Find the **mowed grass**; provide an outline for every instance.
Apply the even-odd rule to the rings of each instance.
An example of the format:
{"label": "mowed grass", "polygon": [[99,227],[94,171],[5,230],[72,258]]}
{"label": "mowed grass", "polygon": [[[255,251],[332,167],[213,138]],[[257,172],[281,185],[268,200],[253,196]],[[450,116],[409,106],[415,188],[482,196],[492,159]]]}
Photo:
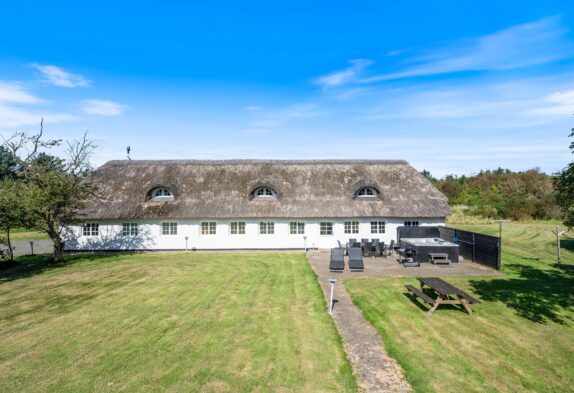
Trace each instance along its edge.
{"label": "mowed grass", "polygon": [[49,238],[47,234],[43,232],[34,231],[23,228],[16,228],[11,231],[10,236],[12,242],[30,241],[43,240],[48,240]]}
{"label": "mowed grass", "polygon": [[[563,266],[557,266],[555,260],[555,244],[549,231],[555,223],[506,224],[504,233],[503,274],[498,277],[449,277],[445,279],[482,300],[483,304],[474,306],[475,313],[472,317],[454,306],[440,306],[432,317],[426,314],[427,305],[413,303],[404,288],[405,284],[419,285],[415,278],[372,278],[346,280],[345,284],[357,304],[382,337],[391,355],[396,358],[405,370],[407,377],[417,392],[573,392],[574,388],[574,254],[569,242],[574,238],[572,232],[563,238],[562,256]],[[466,226],[467,229],[494,234],[498,230],[496,225]]]}
{"label": "mowed grass", "polygon": [[29,258],[21,259],[22,267],[0,273],[0,392],[90,392],[105,391],[138,392],[179,391],[224,392],[343,392],[356,390],[355,381],[335,327],[325,311],[325,302],[313,272],[303,254],[153,253],[134,255],[75,256],[62,267],[42,268]]}

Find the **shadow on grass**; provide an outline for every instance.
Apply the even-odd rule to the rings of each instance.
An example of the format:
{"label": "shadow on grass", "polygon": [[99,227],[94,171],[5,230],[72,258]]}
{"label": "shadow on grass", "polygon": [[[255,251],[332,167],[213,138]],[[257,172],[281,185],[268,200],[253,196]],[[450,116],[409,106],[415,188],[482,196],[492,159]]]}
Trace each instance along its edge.
{"label": "shadow on grass", "polygon": [[574,239],[561,239],[560,242],[560,248],[574,252]]}
{"label": "shadow on grass", "polygon": [[531,321],[538,323],[546,323],[550,321],[562,324],[574,321],[571,310],[574,305],[574,267],[567,265],[552,265],[553,269],[539,269],[534,267],[517,264],[510,264],[505,266],[516,273],[518,277],[505,278],[488,280],[470,280],[469,282],[475,292],[485,301],[499,301],[516,310],[517,314]]}
{"label": "shadow on grass", "polygon": [[[120,253],[87,253],[81,254],[66,255],[64,261],[60,263],[54,263],[52,257],[44,255],[24,256],[16,257],[14,261],[10,262],[0,262],[0,284],[11,281],[36,275],[51,270],[73,265],[80,262],[92,261],[92,260],[109,258],[118,256]],[[123,251],[122,255],[129,254]]]}

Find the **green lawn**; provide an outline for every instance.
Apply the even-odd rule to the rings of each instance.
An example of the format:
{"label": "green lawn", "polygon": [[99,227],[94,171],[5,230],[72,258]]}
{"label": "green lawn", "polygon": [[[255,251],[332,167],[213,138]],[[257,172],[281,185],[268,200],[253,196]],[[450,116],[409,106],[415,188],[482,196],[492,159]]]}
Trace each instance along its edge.
{"label": "green lawn", "polygon": [[11,231],[10,236],[12,242],[31,241],[42,240],[48,240],[49,238],[47,234],[43,232],[33,231],[23,228],[16,228]]}
{"label": "green lawn", "polygon": [[[554,223],[513,223],[505,226],[504,236],[503,275],[499,277],[449,277],[447,280],[475,295],[484,302],[474,307],[475,314],[470,316],[453,306],[442,306],[430,317],[422,310],[425,306],[415,304],[406,295],[405,284],[417,284],[414,278],[375,278],[346,280],[345,284],[356,303],[381,335],[391,355],[396,358],[405,370],[407,377],[417,392],[574,392],[574,249],[574,235],[571,231],[563,241],[563,267],[556,266],[554,256],[555,244],[549,231]],[[498,228],[493,225],[465,226],[466,229],[494,234]]]}
{"label": "green lawn", "polygon": [[0,273],[0,392],[91,392],[96,391],[147,392],[168,391],[235,392],[287,392],[356,391],[355,381],[334,325],[325,311],[325,303],[314,274],[303,254],[282,254],[151,253],[147,254],[70,257],[67,265],[45,269],[29,257],[21,259],[18,267]]}

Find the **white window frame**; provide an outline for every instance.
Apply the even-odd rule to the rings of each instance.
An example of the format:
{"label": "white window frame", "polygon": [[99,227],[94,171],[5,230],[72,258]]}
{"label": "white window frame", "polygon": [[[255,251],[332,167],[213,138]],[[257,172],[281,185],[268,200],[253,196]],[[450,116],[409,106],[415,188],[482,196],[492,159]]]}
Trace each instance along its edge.
{"label": "white window frame", "polygon": [[411,220],[404,222],[404,226],[409,227],[416,227],[420,226],[419,223],[419,221]]}
{"label": "white window frame", "polygon": [[213,221],[207,221],[205,222],[201,222],[201,235],[216,235],[217,233],[217,223]]}
{"label": "white window frame", "polygon": [[137,223],[123,223],[122,226],[122,236],[127,237],[135,237],[139,235],[139,228]]}
{"label": "white window frame", "polygon": [[378,191],[373,187],[361,187],[356,193],[356,197],[363,198],[374,198],[378,197]]}
{"label": "white window frame", "polygon": [[359,232],[359,221],[345,221],[344,224],[344,233],[347,234],[358,234]]}
{"label": "white window frame", "polygon": [[246,223],[242,221],[238,221],[234,222],[230,222],[230,234],[233,235],[244,235],[246,232]]}
{"label": "white window frame", "polygon": [[386,222],[381,220],[376,220],[378,221],[372,221],[370,222],[371,228],[371,234],[384,234],[386,230]]}
{"label": "white window frame", "polygon": [[162,201],[173,200],[174,198],[173,192],[169,189],[165,187],[159,187],[152,189],[150,193],[150,200]]}
{"label": "white window frame", "polygon": [[333,228],[333,222],[320,222],[319,228],[320,230],[320,235],[323,236],[333,236],[334,233]]}
{"label": "white window frame", "polygon": [[88,237],[92,237],[99,236],[99,224],[97,223],[84,223],[82,227],[82,236]]}
{"label": "white window frame", "polygon": [[259,234],[262,235],[272,235],[275,233],[274,230],[274,222],[266,221],[260,221],[259,224]]}
{"label": "white window frame", "polygon": [[269,187],[257,187],[253,192],[253,197],[256,198],[276,198],[276,191]]}
{"label": "white window frame", "polygon": [[305,234],[305,223],[303,222],[291,222],[289,223],[290,229],[290,235],[301,235]]}
{"label": "white window frame", "polygon": [[163,222],[162,225],[162,236],[174,236],[178,234],[178,223],[176,222]]}

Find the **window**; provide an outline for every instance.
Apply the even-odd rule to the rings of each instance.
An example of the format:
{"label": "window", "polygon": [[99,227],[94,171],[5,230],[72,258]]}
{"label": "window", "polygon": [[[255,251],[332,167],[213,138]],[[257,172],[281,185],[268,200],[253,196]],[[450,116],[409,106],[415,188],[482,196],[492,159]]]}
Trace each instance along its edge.
{"label": "window", "polygon": [[138,224],[134,223],[124,223],[123,225],[122,232],[122,236],[138,236]]}
{"label": "window", "polygon": [[245,234],[245,222],[231,222],[230,225],[230,234],[234,235],[241,234]]}
{"label": "window", "polygon": [[204,235],[215,235],[216,233],[216,222],[202,222],[201,225],[201,234]]}
{"label": "window", "polygon": [[329,235],[333,235],[333,223],[331,222],[321,222],[320,225],[320,235],[325,235],[325,236]]}
{"label": "window", "polygon": [[83,236],[99,236],[99,224],[95,223],[87,223],[83,225]]}
{"label": "window", "polygon": [[272,222],[260,222],[259,225],[259,230],[260,234],[274,234],[274,223]]}
{"label": "window", "polygon": [[384,234],[385,232],[385,221],[371,221],[371,233],[374,234]]}
{"label": "window", "polygon": [[259,187],[253,191],[253,196],[256,198],[275,198],[276,196],[276,192],[272,189],[268,187]]}
{"label": "window", "polygon": [[373,187],[363,187],[358,190],[355,195],[358,197],[362,198],[365,197],[378,197],[378,191]]}
{"label": "window", "polygon": [[359,232],[359,222],[357,221],[345,221],[344,224],[344,233],[347,234],[358,234]]}
{"label": "window", "polygon": [[162,235],[177,235],[178,224],[174,222],[164,222],[166,223],[162,223]]}
{"label": "window", "polygon": [[149,199],[152,200],[173,200],[173,193],[168,188],[162,187],[157,187],[152,190],[149,194]]}
{"label": "window", "polygon": [[305,232],[305,224],[302,222],[290,222],[290,233],[291,235],[304,234]]}
{"label": "window", "polygon": [[417,227],[419,226],[419,222],[417,221],[405,221],[404,224],[404,226],[411,227],[411,226],[413,227]]}

